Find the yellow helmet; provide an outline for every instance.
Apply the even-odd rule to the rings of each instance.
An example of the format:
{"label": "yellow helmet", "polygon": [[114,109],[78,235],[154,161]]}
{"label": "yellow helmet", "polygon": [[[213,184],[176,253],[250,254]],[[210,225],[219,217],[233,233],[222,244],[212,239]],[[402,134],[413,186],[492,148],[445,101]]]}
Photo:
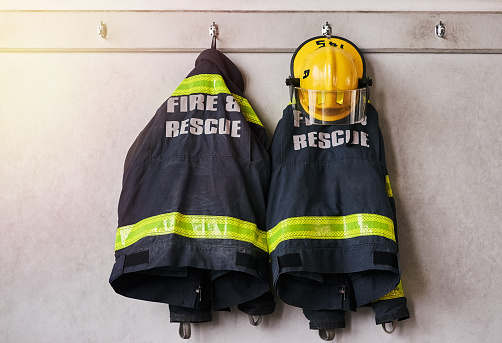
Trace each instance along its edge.
{"label": "yellow helmet", "polygon": [[296,88],[295,93],[297,100],[295,106],[309,117],[312,123],[323,124],[349,124],[364,121],[365,105],[367,101],[366,87],[369,83],[365,76],[365,63],[363,57],[355,45],[346,39],[338,37],[314,37],[301,45],[293,55],[291,69]]}

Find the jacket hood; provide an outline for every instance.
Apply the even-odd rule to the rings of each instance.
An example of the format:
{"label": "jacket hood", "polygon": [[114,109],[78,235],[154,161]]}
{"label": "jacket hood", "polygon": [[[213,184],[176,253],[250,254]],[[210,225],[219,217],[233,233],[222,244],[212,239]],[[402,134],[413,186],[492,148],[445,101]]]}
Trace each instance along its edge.
{"label": "jacket hood", "polygon": [[232,61],[217,49],[207,49],[199,55],[195,62],[195,68],[187,77],[197,74],[201,74],[205,73],[212,74],[221,74],[223,77],[230,91],[242,96],[244,92],[244,81],[241,73]]}

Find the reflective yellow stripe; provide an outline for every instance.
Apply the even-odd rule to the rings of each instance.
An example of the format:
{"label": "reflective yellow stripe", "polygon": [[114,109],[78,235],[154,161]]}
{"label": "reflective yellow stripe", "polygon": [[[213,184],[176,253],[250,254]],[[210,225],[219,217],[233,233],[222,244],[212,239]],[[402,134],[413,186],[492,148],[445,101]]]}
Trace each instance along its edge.
{"label": "reflective yellow stripe", "polygon": [[404,293],[401,281],[396,288],[384,296],[374,301],[385,300],[393,299],[397,298],[404,297]]}
{"label": "reflective yellow stripe", "polygon": [[272,252],[281,242],[294,239],[344,239],[353,238],[361,236],[381,236],[395,241],[394,226],[393,222],[390,218],[380,215],[363,213],[344,216],[328,217],[298,217],[286,219],[277,224],[274,228],[267,232],[269,252]]}
{"label": "reflective yellow stripe", "polygon": [[147,218],[131,225],[120,227],[117,229],[115,250],[123,249],[135,243],[143,237],[175,234],[189,238],[204,239],[225,239],[236,240],[251,243],[267,253],[267,246],[266,233],[258,229],[256,224],[231,217],[221,216],[189,215],[185,215],[178,212],[173,212]]}
{"label": "reflective yellow stripe", "polygon": [[173,93],[172,96],[177,96],[195,94],[207,94],[211,95],[224,94],[230,94],[235,98],[240,108],[242,113],[247,121],[258,125],[263,126],[261,122],[246,98],[240,96],[230,92],[224,81],[222,76],[218,74],[198,74],[184,79]]}
{"label": "reflective yellow stripe", "polygon": [[263,126],[261,122],[249,103],[247,99],[238,95],[232,93],[232,95],[236,100],[240,107],[241,111],[248,122],[254,123],[258,125]]}
{"label": "reflective yellow stripe", "polygon": [[183,80],[171,96],[175,96],[204,93],[203,94],[215,95],[223,93],[226,94],[231,94],[229,90],[224,81],[222,76],[217,74],[199,74],[187,78]]}
{"label": "reflective yellow stripe", "polygon": [[389,175],[386,175],[386,189],[388,197],[393,197],[393,193],[391,187]]}

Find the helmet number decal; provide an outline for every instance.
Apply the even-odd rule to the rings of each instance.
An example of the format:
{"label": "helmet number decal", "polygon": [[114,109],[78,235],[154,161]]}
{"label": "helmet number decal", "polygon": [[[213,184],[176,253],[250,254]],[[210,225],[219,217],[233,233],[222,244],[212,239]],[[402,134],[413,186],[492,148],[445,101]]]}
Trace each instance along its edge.
{"label": "helmet number decal", "polygon": [[307,78],[308,77],[310,73],[310,69],[306,69],[305,71],[304,69],[303,75],[303,79]]}
{"label": "helmet number decal", "polygon": [[[338,48],[342,49],[344,48],[344,44],[340,44],[340,46],[337,45],[337,43],[331,41],[330,40],[328,44],[333,47],[340,47]],[[316,44],[319,45],[319,48],[327,46],[326,45],[325,40],[318,40],[317,39]]]}
{"label": "helmet number decal", "polygon": [[325,47],[325,41],[323,40],[318,40],[317,39],[316,44],[320,46],[318,47]]}

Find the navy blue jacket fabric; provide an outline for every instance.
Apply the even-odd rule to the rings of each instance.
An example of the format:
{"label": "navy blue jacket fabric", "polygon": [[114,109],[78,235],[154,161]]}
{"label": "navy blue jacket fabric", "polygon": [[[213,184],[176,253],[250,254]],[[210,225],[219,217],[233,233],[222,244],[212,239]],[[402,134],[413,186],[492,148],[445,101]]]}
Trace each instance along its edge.
{"label": "navy blue jacket fabric", "polygon": [[203,51],[196,60],[195,67],[169,99],[164,102],[132,145],[125,160],[123,182],[118,209],[118,227],[115,256],[116,261],[109,281],[116,292],[131,298],[165,303],[186,308],[206,308],[209,301],[216,311],[244,303],[252,307],[248,302],[261,297],[260,306],[264,310],[256,314],[266,314],[273,311],[273,300],[263,304],[263,295],[269,291],[268,274],[268,258],[265,231],[266,201],[270,176],[269,141],[266,132],[243,95],[244,85],[241,73],[229,59],[216,49]]}
{"label": "navy blue jacket fabric", "polygon": [[372,104],[367,104],[367,119],[364,123],[349,125],[307,125],[303,122],[295,124],[292,104],[286,108],[274,134],[271,151],[272,163],[272,175],[267,207],[267,225],[273,282],[279,296],[286,303],[309,310],[345,310],[367,305],[383,297],[398,287],[401,273],[398,262],[397,227],[394,201],[391,192],[385,158],[384,144],[378,123],[378,115]]}

